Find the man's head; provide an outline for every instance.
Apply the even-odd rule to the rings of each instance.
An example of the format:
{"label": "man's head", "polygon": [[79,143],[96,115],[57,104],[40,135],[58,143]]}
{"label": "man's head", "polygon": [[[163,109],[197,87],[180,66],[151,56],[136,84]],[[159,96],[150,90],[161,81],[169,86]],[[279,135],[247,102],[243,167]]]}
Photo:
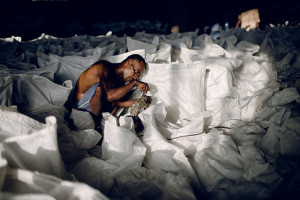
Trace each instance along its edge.
{"label": "man's head", "polygon": [[121,65],[123,69],[123,79],[126,81],[124,82],[129,82],[133,80],[135,80],[143,73],[146,68],[146,63],[143,57],[137,54],[133,54],[129,56],[121,63]]}

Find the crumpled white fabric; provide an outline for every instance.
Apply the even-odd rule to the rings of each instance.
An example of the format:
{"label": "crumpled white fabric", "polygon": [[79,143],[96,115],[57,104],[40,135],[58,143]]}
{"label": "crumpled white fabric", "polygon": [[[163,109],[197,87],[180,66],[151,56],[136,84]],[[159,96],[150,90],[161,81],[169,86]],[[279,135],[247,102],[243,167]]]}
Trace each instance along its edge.
{"label": "crumpled white fabric", "polygon": [[0,112],[1,120],[0,129],[1,137],[5,137],[3,143],[5,159],[7,159],[9,165],[18,168],[33,170],[63,178],[66,174],[65,168],[58,148],[57,137],[57,129],[56,118],[52,116],[46,118],[46,124],[38,122],[22,114],[16,112],[2,111]]}
{"label": "crumpled white fabric", "polygon": [[295,117],[297,118],[291,118],[286,120],[282,126],[281,131],[281,133],[279,137],[280,139],[280,152],[285,155],[299,155],[300,151],[300,137],[299,132],[300,128],[299,124],[299,117]]}
{"label": "crumpled white fabric", "polygon": [[6,69],[0,70],[0,72],[1,76],[7,75],[6,76],[13,74],[32,74],[41,76],[50,79],[48,80],[54,81],[54,73],[56,69],[56,65],[52,64],[54,65],[49,65],[46,67],[33,69],[31,70],[10,69]]}
{"label": "crumpled white fabric", "polygon": [[[163,123],[166,119],[166,112],[162,103],[149,108],[144,112],[140,113],[139,116],[143,124],[144,128],[142,140],[147,149],[146,155],[144,161],[145,166],[150,169],[161,169],[170,172],[177,173],[182,172],[190,178],[194,183],[198,183],[196,175],[185,154],[184,149],[178,147],[168,142],[164,136],[160,132],[158,123]],[[187,133],[183,130],[182,134]]]}
{"label": "crumpled white fabric", "polygon": [[70,117],[73,121],[73,123],[76,129],[78,130],[91,129],[95,129],[95,123],[92,117],[89,112],[82,111],[72,108],[70,115]]}
{"label": "crumpled white fabric", "polygon": [[59,128],[60,134],[64,133],[64,137],[69,137],[75,146],[80,149],[90,149],[94,147],[100,140],[102,137],[102,135],[97,131],[93,129],[75,130],[71,130],[64,124],[62,124]]}
{"label": "crumpled white fabric", "polygon": [[0,78],[0,104],[2,105],[11,106],[12,104],[12,99],[13,81],[12,76],[5,76]]}
{"label": "crumpled white fabric", "polygon": [[47,194],[35,194],[31,193],[27,194],[20,194],[8,193],[0,192],[0,197],[1,199],[10,200],[29,200],[27,199],[34,200],[42,200],[40,199],[47,200],[55,200],[55,198]]}
{"label": "crumpled white fabric", "polygon": [[[2,158],[2,155],[0,155],[0,189],[1,191],[5,180],[5,177],[7,168],[7,164],[8,164],[6,159]],[[1,144],[0,147],[1,145],[0,150],[2,151],[3,148]]]}
{"label": "crumpled white fabric", "polygon": [[172,48],[171,45],[163,42],[160,42],[157,52],[156,52],[153,54],[146,54],[145,61],[146,59],[146,63],[171,63],[171,52]]}
{"label": "crumpled white fabric", "polygon": [[72,88],[65,87],[57,84],[53,82],[46,78],[36,75],[27,75],[23,74],[15,77],[16,80],[14,84],[16,84],[14,93],[13,94],[13,99],[16,105],[21,105],[26,107],[37,108],[46,104],[52,104],[56,105],[63,106],[67,100],[70,92],[71,92]]}
{"label": "crumpled white fabric", "polygon": [[222,134],[222,132],[215,129],[212,129],[209,133],[201,135],[202,140],[195,141],[196,145],[197,152],[192,156],[191,163],[196,172],[197,175],[201,181],[207,191],[211,191],[218,185],[221,180],[225,178],[231,180],[239,180],[243,173],[243,165],[241,156],[236,145],[231,137],[226,135]]}
{"label": "crumpled white fabric", "polygon": [[63,180],[53,176],[42,173],[33,172],[23,169],[16,169],[8,168],[6,175],[6,184],[2,191],[17,194],[24,194],[28,193],[33,194],[48,194],[54,198],[58,200],[74,199],[85,200],[108,200],[108,198],[98,190],[91,187],[86,184],[78,182]]}
{"label": "crumpled white fabric", "polygon": [[[83,56],[67,56],[61,57],[53,54],[49,54],[49,59],[50,63],[59,63],[58,67],[55,72],[55,82],[59,84],[61,84],[65,81],[67,80],[71,80],[72,82],[72,86],[75,87],[75,85],[78,79],[82,72],[88,68],[97,61],[98,61],[101,55],[101,50],[99,47],[95,52],[93,56],[81,57]],[[69,72],[72,71],[72,73]]]}
{"label": "crumpled white fabric", "polygon": [[25,135],[29,134],[34,130],[36,130],[44,128],[44,124],[33,119],[25,115],[6,109],[1,108],[0,111],[1,122],[0,120],[1,127],[1,142],[8,138],[21,135]]}
{"label": "crumpled white fabric", "polygon": [[158,44],[155,44],[154,40],[151,44],[136,40],[132,38],[127,36],[126,39],[126,41],[129,53],[131,51],[132,51],[140,49],[144,49],[146,54],[152,54],[156,53]]}
{"label": "crumpled white fabric", "polygon": [[146,196],[156,199],[165,199],[163,200],[172,199],[196,199],[192,189],[191,185],[186,178],[183,173],[176,174],[168,172],[158,169],[148,169],[144,167],[140,167],[125,174],[121,176],[116,178],[117,184],[112,189],[112,198],[118,198],[124,196],[128,198],[137,199],[142,199]]}
{"label": "crumpled white fabric", "polygon": [[269,121],[269,127],[266,134],[264,136],[261,141],[260,146],[260,147],[265,153],[270,154],[278,154],[280,151],[280,142],[279,138],[281,131],[281,127],[284,122],[289,118],[290,118],[291,113],[290,109],[287,109],[286,107],[282,107],[274,114],[273,114]]}
{"label": "crumpled white fabric", "polygon": [[[109,163],[117,166],[117,168],[112,172],[111,176],[117,176],[131,170],[143,165],[142,164],[143,160],[146,153],[146,149],[145,147],[135,133],[133,121],[131,117],[122,116],[118,119],[108,113],[106,113],[105,119],[104,136],[102,144],[102,159]],[[116,121],[119,120],[119,122]]]}
{"label": "crumpled white fabric", "polygon": [[291,88],[286,88],[282,90],[277,92],[269,99],[267,103],[271,106],[278,106],[287,104],[295,100],[298,100],[300,97],[299,93],[298,92],[295,87],[289,87]]}
{"label": "crumpled white fabric", "polygon": [[88,157],[83,159],[75,164],[74,164],[70,170],[71,173],[75,175],[76,179],[93,187],[106,194],[111,190],[115,183],[114,181],[114,177],[112,176],[112,172],[118,168],[115,164],[111,164],[101,159],[99,159],[95,157]]}
{"label": "crumpled white fabric", "polygon": [[248,143],[241,146],[238,146],[240,152],[243,159],[244,167],[244,172],[243,177],[250,181],[254,181],[261,182],[267,185],[272,188],[276,188],[282,179],[278,174],[276,171],[275,167],[271,165],[265,161],[263,152],[256,146],[252,143]]}

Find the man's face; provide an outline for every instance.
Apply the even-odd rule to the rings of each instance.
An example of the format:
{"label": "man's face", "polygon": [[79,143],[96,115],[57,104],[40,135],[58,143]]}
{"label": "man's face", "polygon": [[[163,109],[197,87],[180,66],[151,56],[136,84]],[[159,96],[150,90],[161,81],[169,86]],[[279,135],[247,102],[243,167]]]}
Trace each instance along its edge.
{"label": "man's face", "polygon": [[129,82],[135,80],[142,74],[145,69],[145,67],[144,63],[137,60],[133,60],[129,59],[126,67],[123,73],[123,77],[125,82]]}

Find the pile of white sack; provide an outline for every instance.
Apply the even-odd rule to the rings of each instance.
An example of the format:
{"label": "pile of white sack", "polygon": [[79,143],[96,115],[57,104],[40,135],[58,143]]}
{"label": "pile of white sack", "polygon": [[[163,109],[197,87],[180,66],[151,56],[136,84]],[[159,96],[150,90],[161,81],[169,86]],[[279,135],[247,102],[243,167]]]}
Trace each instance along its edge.
{"label": "pile of white sack", "polygon": [[[94,199],[214,199],[292,199],[300,195],[300,105],[300,26],[288,27],[284,26],[272,27],[267,26],[264,30],[231,29],[221,32],[221,39],[215,40],[209,35],[194,32],[174,33],[167,35],[138,32],[133,36],[118,37],[110,33],[102,36],[92,36],[86,35],[63,38],[42,34],[39,38],[29,41],[22,41],[21,37],[0,38],[0,45],[0,178],[0,199],[18,200],[29,199],[80,199],[85,200]],[[80,74],[98,60],[107,60],[111,62],[120,62],[130,54],[141,54],[147,62],[147,68],[140,80],[148,83],[153,101],[149,108],[138,115],[144,127],[142,132],[135,132],[133,119],[129,117],[126,109],[120,111],[117,117],[103,112],[105,127],[103,136],[95,128],[95,124],[89,113],[73,109],[69,110],[64,106]],[[141,97],[141,92],[136,90],[132,93],[132,98]],[[102,146],[98,143],[102,139]]]}

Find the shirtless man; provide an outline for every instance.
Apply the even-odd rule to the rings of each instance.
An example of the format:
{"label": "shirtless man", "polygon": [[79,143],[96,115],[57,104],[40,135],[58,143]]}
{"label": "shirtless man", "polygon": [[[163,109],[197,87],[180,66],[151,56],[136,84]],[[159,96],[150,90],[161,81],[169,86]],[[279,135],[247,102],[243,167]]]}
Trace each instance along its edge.
{"label": "shirtless man", "polygon": [[115,112],[118,107],[124,108],[131,107],[138,99],[133,99],[122,101],[122,98],[126,96],[135,86],[140,90],[145,93],[150,90],[148,84],[137,80],[138,77],[144,72],[146,65],[144,58],[138,54],[134,54],[129,56],[123,61],[120,63],[112,63],[102,60],[95,63],[89,68],[82,73],[77,82],[75,88],[75,95],[76,101],[74,108],[88,111],[99,118],[102,112]]}

